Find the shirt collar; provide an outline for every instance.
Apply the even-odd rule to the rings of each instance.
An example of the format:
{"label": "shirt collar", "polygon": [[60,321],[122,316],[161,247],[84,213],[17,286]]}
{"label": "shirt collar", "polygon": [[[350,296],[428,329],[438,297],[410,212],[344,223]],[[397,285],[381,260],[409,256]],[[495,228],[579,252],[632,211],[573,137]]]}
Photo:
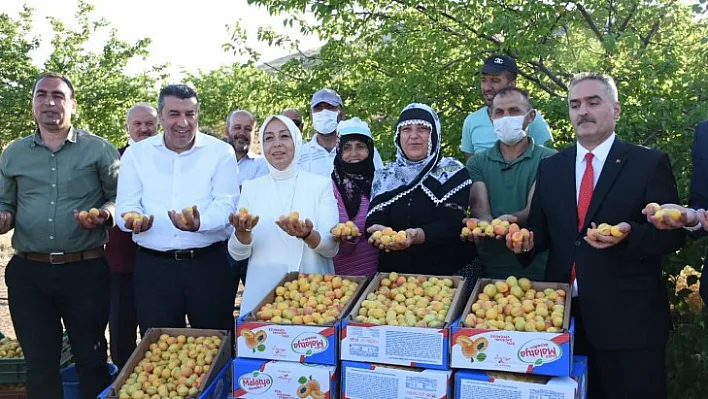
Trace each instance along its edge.
{"label": "shirt collar", "polygon": [[515,159],[511,161],[507,161],[502,154],[500,148],[501,143],[498,139],[489,154],[491,159],[501,162],[506,163],[511,163],[519,161],[523,159],[530,158],[535,148],[535,145],[532,137],[526,136],[528,139],[528,146],[526,150]]}
{"label": "shirt collar", "polygon": [[[44,142],[41,136],[39,128],[36,128],[35,132],[31,141],[30,142],[30,146],[35,146],[39,145],[44,146]],[[77,140],[78,136],[78,131],[72,126],[69,131],[69,133],[67,136],[66,141],[68,141],[75,144]]]}
{"label": "shirt collar", "polygon": [[[318,149],[319,149],[331,155],[336,152],[337,148],[336,144],[335,147],[331,150],[333,151],[327,151],[317,140],[317,134],[318,136],[317,132],[310,141],[311,145]],[[337,133],[333,133],[331,134],[335,134]]]}
{"label": "shirt collar", "polygon": [[614,131],[605,141],[598,146],[592,151],[589,151],[579,143],[577,143],[576,162],[582,162],[588,152],[592,152],[592,153],[598,160],[603,165],[608,156],[616,137]]}
{"label": "shirt collar", "polygon": [[[204,147],[207,143],[204,137],[204,133],[197,131],[195,138],[194,146],[189,150],[185,152],[191,151],[194,148]],[[167,148],[164,141],[164,132],[145,140],[153,140],[152,143],[155,147],[160,146]]]}

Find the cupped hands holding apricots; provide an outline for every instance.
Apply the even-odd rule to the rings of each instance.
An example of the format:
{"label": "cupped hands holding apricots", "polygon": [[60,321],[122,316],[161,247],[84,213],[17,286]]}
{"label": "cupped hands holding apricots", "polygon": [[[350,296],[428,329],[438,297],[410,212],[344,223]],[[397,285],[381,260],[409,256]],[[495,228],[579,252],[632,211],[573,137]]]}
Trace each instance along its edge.
{"label": "cupped hands holding apricots", "polygon": [[461,240],[466,241],[473,241],[477,243],[481,240],[487,238],[504,239],[509,232],[514,232],[519,230],[519,226],[515,223],[516,217],[509,215],[503,215],[488,222],[474,218],[467,218],[463,219],[463,224],[465,225],[462,229],[460,236]]}
{"label": "cupped hands holding apricots", "polygon": [[334,240],[343,240],[352,241],[362,235],[358,227],[351,221],[346,221],[348,222],[338,224],[330,230]]}
{"label": "cupped hands holding apricots", "polygon": [[185,231],[195,232],[199,230],[200,226],[200,214],[198,210],[196,205],[192,205],[194,206],[184,208],[181,212],[179,212],[172,210],[168,212],[168,216],[169,216],[173,224],[176,228],[180,230]]}
{"label": "cupped hands holding apricots", "polygon": [[153,223],[154,219],[153,215],[144,215],[138,212],[128,212],[121,215],[124,222],[124,226],[128,229],[132,230],[133,234],[138,234],[146,231],[150,229]]}
{"label": "cupped hands holding apricots", "polygon": [[585,241],[594,248],[599,249],[605,249],[616,245],[625,239],[631,230],[631,226],[625,222],[620,223],[616,225],[611,225],[604,223],[597,225],[593,222],[587,231]]}
{"label": "cupped hands holding apricots", "polygon": [[247,208],[240,208],[238,214],[231,213],[228,218],[230,223],[235,229],[235,234],[241,243],[248,244],[251,240],[251,234],[252,230],[257,224],[259,220],[259,217],[254,215],[250,215]]}
{"label": "cupped hands holding apricots", "polygon": [[73,213],[75,218],[82,227],[86,229],[93,229],[101,226],[108,220],[110,216],[109,212],[104,209],[91,208],[89,211],[81,210],[83,211],[74,210]]}
{"label": "cupped hands holding apricots", "polygon": [[647,216],[647,221],[653,225],[658,229],[663,230],[672,230],[688,226],[694,226],[701,222],[699,214],[705,215],[705,211],[699,210],[698,211],[675,204],[668,204],[660,205],[656,203],[650,203],[645,206],[641,213]]}
{"label": "cupped hands holding apricots", "polygon": [[407,249],[416,244],[422,244],[425,239],[424,232],[418,228],[410,228],[406,230],[402,230],[397,232],[391,228],[379,225],[372,225],[366,231],[372,234],[369,239],[369,243],[378,248],[387,252],[394,251],[399,251]]}
{"label": "cupped hands holding apricots", "polygon": [[281,215],[275,223],[285,232],[290,235],[298,238],[305,239],[310,236],[314,229],[313,223],[310,219],[300,220],[299,212],[293,211],[288,215]]}

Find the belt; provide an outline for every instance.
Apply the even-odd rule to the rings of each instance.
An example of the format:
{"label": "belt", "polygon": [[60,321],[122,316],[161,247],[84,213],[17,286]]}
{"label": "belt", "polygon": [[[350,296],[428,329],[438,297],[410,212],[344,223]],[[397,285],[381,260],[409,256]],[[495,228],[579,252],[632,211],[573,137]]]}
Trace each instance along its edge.
{"label": "belt", "polygon": [[138,251],[147,253],[154,256],[173,259],[178,261],[195,259],[200,256],[214,251],[225,246],[225,241],[221,241],[202,248],[197,248],[180,250],[162,251],[154,250],[140,246],[138,246]]}
{"label": "belt", "polygon": [[99,247],[84,251],[76,252],[56,252],[48,253],[26,252],[19,251],[15,254],[21,257],[32,261],[43,262],[53,264],[62,264],[71,263],[99,258],[104,256],[105,252],[103,247]]}

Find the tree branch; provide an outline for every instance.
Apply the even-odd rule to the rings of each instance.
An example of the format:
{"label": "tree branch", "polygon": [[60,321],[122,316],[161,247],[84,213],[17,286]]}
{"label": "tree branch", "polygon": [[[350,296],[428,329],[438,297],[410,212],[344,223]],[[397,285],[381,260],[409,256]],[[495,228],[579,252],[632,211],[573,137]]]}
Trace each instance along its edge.
{"label": "tree branch", "polygon": [[603,35],[600,31],[597,26],[592,19],[591,15],[587,11],[582,4],[576,2],[574,3],[587,23],[590,28],[593,32],[598,40],[601,42],[603,41]]}
{"label": "tree branch", "polygon": [[621,33],[625,31],[632,17],[635,15],[639,5],[639,1],[635,1],[632,6],[632,8],[629,12],[627,16],[621,24],[617,32]]}
{"label": "tree branch", "polygon": [[561,79],[552,71],[544,64],[543,60],[539,61],[530,61],[529,63],[538,69],[552,80],[556,85],[560,87],[567,92],[568,88],[564,81]]}
{"label": "tree branch", "polygon": [[542,89],[551,95],[557,97],[564,97],[558,93],[546,84],[541,81],[540,79],[535,76],[525,73],[524,72],[520,70],[519,73],[526,79],[535,83]]}

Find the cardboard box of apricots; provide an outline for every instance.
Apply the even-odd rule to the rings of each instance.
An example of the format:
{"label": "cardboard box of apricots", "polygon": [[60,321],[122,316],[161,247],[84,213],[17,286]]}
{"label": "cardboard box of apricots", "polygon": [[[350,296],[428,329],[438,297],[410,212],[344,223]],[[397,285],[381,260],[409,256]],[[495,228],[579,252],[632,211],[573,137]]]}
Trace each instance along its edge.
{"label": "cardboard box of apricots", "polygon": [[276,295],[275,290],[286,283],[299,279],[301,273],[291,272],[281,279],[276,286],[251,312],[240,317],[237,321],[237,357],[289,361],[317,364],[336,365],[339,359],[338,355],[340,323],[342,317],[347,314],[366,285],[367,277],[357,276],[338,276],[328,275],[324,278],[348,280],[358,285],[348,302],[341,307],[339,314],[333,321],[319,325],[293,324],[276,323],[259,319],[257,314],[264,305],[274,303]]}
{"label": "cardboard box of apricots", "polygon": [[143,359],[151,344],[159,342],[160,336],[166,334],[172,337],[218,337],[221,341],[217,354],[212,360],[209,368],[197,393],[189,395],[184,395],[185,399],[220,399],[226,396],[229,392],[231,373],[223,372],[226,367],[230,368],[231,356],[230,336],[227,331],[207,329],[175,328],[153,328],[148,330],[112,385],[106,397],[108,399],[118,399],[120,389],[134,372],[135,368]]}
{"label": "cardboard box of apricots", "polygon": [[337,397],[338,379],[338,367],[334,365],[319,365],[269,360],[237,358],[233,361],[233,398],[284,399],[333,399]]}
{"label": "cardboard box of apricots", "polygon": [[[564,377],[570,375],[572,363],[572,347],[574,326],[570,316],[571,296],[570,286],[566,284],[546,282],[531,282],[533,290],[538,293],[548,289],[556,292],[553,303],[564,304],[562,323],[559,315],[556,321],[558,326],[544,326],[552,332],[537,331],[535,327],[530,327],[531,331],[513,331],[502,328],[489,329],[485,326],[472,328],[465,324],[466,318],[470,315],[473,304],[478,301],[485,286],[506,280],[479,279],[460,317],[451,328],[452,341],[451,360],[451,368],[491,370]],[[558,291],[563,289],[565,298],[559,298]],[[505,308],[504,314],[508,313]]]}
{"label": "cardboard box of apricots", "polygon": [[379,398],[418,399],[422,398],[433,399],[451,399],[453,389],[452,370],[433,370],[400,366],[384,365],[356,362],[342,361],[342,399],[364,399]]}
{"label": "cardboard box of apricots", "polygon": [[[455,291],[446,310],[436,322],[428,319],[419,320],[414,325],[421,323],[418,327],[406,323],[394,325],[356,320],[361,313],[365,312],[369,294],[375,294],[381,287],[382,281],[391,282],[389,278],[392,273],[378,273],[373,278],[351,311],[342,322],[341,341],[341,359],[359,362],[389,364],[423,368],[445,370],[449,368],[449,327],[460,314],[464,301],[462,297],[466,291],[466,280],[458,276],[434,276],[414,274],[397,274],[398,279],[405,279],[406,284],[412,283],[411,289],[423,288],[425,281],[430,282],[426,287],[433,285],[440,287],[439,283],[448,280]],[[433,313],[425,303],[415,303],[416,311],[422,309],[417,318],[442,314],[437,311]],[[422,326],[424,320],[428,320],[428,326]],[[408,314],[407,309],[401,309]]]}

